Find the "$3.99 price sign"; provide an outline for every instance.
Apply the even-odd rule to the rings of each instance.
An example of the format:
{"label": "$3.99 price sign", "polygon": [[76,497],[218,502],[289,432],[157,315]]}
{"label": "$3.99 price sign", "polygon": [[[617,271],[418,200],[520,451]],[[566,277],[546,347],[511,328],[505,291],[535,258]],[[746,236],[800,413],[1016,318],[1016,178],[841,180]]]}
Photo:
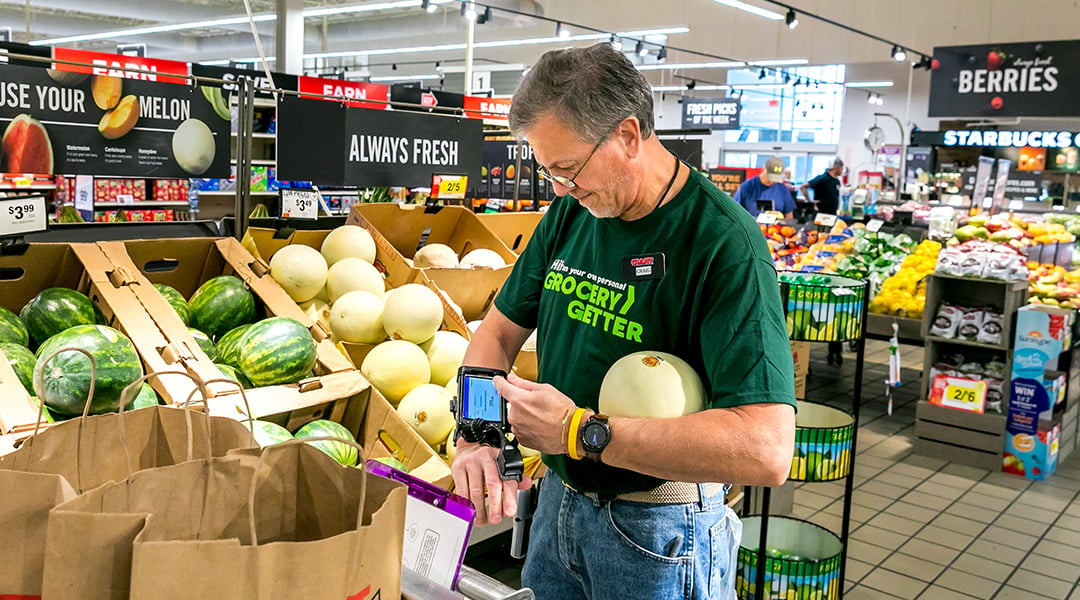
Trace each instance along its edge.
{"label": "$3.99 price sign", "polygon": [[945,407],[957,409],[980,414],[984,413],[987,390],[987,382],[938,374],[934,379],[929,402]]}
{"label": "$3.99 price sign", "polygon": [[301,189],[281,189],[281,218],[317,219],[318,215],[319,197],[319,193],[313,190]]}
{"label": "$3.99 price sign", "polygon": [[5,236],[20,235],[37,231],[42,231],[46,229],[46,217],[45,198],[40,196],[0,200],[0,237]]}
{"label": "$3.99 price sign", "polygon": [[464,175],[433,175],[431,190],[431,198],[440,199],[449,199],[464,200],[468,181],[468,176]]}

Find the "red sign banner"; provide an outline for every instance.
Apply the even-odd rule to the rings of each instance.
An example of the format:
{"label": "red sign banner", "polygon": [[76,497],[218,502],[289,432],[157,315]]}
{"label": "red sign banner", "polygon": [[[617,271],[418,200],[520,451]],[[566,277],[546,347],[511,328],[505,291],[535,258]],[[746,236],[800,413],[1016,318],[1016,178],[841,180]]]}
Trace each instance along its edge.
{"label": "red sign banner", "polygon": [[464,101],[464,107],[467,117],[477,119],[486,119],[507,122],[511,104],[511,100],[507,98],[496,98],[465,96]]}
{"label": "red sign banner", "polygon": [[[59,63],[52,65],[56,70],[146,81],[188,84],[186,77],[191,73],[189,63],[168,60],[112,54],[57,47],[53,49],[53,59],[92,64],[92,67]],[[122,69],[141,69],[148,72],[126,71]],[[178,75],[182,77],[172,77],[168,75]]]}
{"label": "red sign banner", "polygon": [[[298,88],[299,93],[319,94],[315,99],[332,100],[320,96],[332,96],[345,99],[347,106],[374,109],[385,109],[389,100],[390,86],[378,84],[304,76],[300,76]],[[312,98],[312,96],[305,96],[300,97]]]}

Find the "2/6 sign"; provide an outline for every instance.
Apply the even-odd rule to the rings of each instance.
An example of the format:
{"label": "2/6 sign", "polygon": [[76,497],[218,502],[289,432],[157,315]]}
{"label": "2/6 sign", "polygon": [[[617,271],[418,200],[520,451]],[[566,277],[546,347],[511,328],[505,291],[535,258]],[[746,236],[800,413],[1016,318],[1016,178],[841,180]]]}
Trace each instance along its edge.
{"label": "2/6 sign", "polygon": [[0,236],[18,235],[46,229],[45,199],[41,196],[0,200]]}

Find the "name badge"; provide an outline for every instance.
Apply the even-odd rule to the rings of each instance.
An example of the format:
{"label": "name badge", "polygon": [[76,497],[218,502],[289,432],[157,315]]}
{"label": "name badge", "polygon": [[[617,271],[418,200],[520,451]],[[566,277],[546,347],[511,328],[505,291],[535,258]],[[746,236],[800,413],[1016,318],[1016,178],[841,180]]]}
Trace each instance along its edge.
{"label": "name badge", "polygon": [[662,253],[655,253],[626,257],[622,261],[623,277],[625,281],[648,280],[653,279],[657,280],[662,279],[666,271],[666,256]]}

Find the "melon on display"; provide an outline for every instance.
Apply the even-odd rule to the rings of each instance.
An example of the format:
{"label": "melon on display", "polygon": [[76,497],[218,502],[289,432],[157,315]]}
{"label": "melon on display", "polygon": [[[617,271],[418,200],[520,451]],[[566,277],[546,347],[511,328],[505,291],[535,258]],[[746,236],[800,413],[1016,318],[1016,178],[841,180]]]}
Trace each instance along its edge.
{"label": "melon on display", "polygon": [[320,323],[326,329],[330,329],[330,323],[329,319],[331,310],[331,306],[329,302],[317,296],[316,297],[299,305],[311,321]]}
{"label": "melon on display", "polygon": [[431,382],[440,386],[444,386],[456,376],[458,370],[461,366],[469,343],[465,338],[456,332],[444,331],[437,331],[431,340],[420,346],[426,351],[431,369]]}
{"label": "melon on display", "polygon": [[44,126],[37,120],[27,114],[20,114],[10,121],[0,141],[0,152],[2,156],[0,163],[0,172],[11,173],[53,174],[54,165],[53,152],[49,136]]}
{"label": "melon on display", "polygon": [[362,290],[370,292],[378,296],[384,296],[386,285],[382,274],[371,264],[359,258],[344,258],[335,263],[329,270],[326,282],[326,291],[332,305],[343,295],[351,291]]}
{"label": "melon on display", "polygon": [[456,456],[456,445],[455,441],[456,427],[451,430],[445,441],[445,452],[449,463],[452,463]]}
{"label": "melon on display", "polygon": [[23,345],[9,342],[0,342],[0,352],[4,355],[20,381],[29,394],[33,395],[33,371],[36,364],[36,358],[32,352]]}
{"label": "melon on display", "polygon": [[376,248],[374,240],[370,233],[362,227],[354,225],[345,225],[332,230],[324,240],[321,246],[321,251],[329,267],[346,258],[358,258],[370,263],[374,262],[376,254]]}
{"label": "melon on display", "polygon": [[275,423],[259,420],[253,420],[244,424],[250,429],[256,442],[262,447],[280,443],[294,439],[294,436],[285,428]]}
{"label": "melon on display", "polygon": [[51,337],[77,325],[89,325],[98,323],[98,314],[93,304],[87,296],[75,290],[57,287],[43,290],[27,303],[20,312],[20,317],[25,324],[31,339],[38,344],[42,344]]}
{"label": "melon on display", "polygon": [[230,275],[222,275],[211,279],[203,283],[190,298],[189,303],[191,314],[191,326],[216,339],[241,325],[252,323],[256,318],[256,308],[253,294],[247,289],[240,278]]}
{"label": "melon on display", "polygon": [[[294,438],[301,439],[317,437],[331,437],[355,442],[355,438],[349,430],[341,424],[327,420],[316,420],[305,425],[295,432]],[[338,442],[320,440],[307,443],[318,448],[345,466],[355,466],[359,458],[359,452],[355,446]]]}
{"label": "melon on display", "polygon": [[0,307],[0,343],[11,343],[24,346],[28,346],[29,342],[29,333],[25,324],[15,313],[1,306]]}
{"label": "melon on display", "polygon": [[479,267],[484,268],[498,269],[506,266],[505,260],[497,253],[491,250],[482,248],[478,248],[466,254],[460,261],[459,268],[468,269]]}
{"label": "melon on display", "polygon": [[[49,409],[60,415],[72,417],[81,415],[86,404],[92,379],[94,383],[94,391],[89,410],[90,415],[115,412],[119,407],[121,393],[125,388],[143,375],[142,363],[132,342],[120,332],[110,327],[95,324],[75,326],[55,335],[39,348],[33,384],[37,395]],[[91,369],[91,359],[84,354],[73,350],[61,351],[67,348],[81,348],[93,357],[95,369]]]}
{"label": "melon on display", "polygon": [[443,320],[443,305],[438,295],[426,286],[419,284],[408,284],[395,288],[393,295],[386,299],[382,317],[384,328],[388,336],[394,339],[401,339],[419,344],[431,338],[439,328]]}
{"label": "melon on display", "polygon": [[302,244],[290,244],[277,251],[270,260],[270,276],[281,285],[296,303],[308,302],[317,296],[327,282],[328,270],[326,261],[317,250]]}
{"label": "melon on display", "polygon": [[417,387],[404,396],[397,407],[397,412],[429,445],[436,447],[445,441],[449,433],[454,429],[455,421],[449,407],[453,397],[443,386],[432,384],[425,384]]}
{"label": "melon on display", "polygon": [[420,347],[410,342],[402,340],[391,340],[379,344],[370,351],[361,364],[361,374],[392,403],[396,406],[405,395],[417,387],[430,382],[430,369],[426,355]]}
{"label": "melon on display", "polygon": [[383,341],[386,337],[382,322],[383,299],[368,291],[356,290],[347,293],[337,300],[330,311],[329,324],[335,340],[344,342],[374,344]]}
{"label": "melon on display", "polygon": [[414,268],[457,268],[459,263],[458,255],[452,248],[444,244],[434,243],[423,246],[417,251],[412,259]]}
{"label": "melon on display", "polygon": [[599,411],[604,414],[623,417],[668,418],[681,416],[698,412],[704,409],[706,398],[705,389],[697,373],[682,359],[668,353],[643,351],[630,354],[615,362],[604,377],[599,394]]}

